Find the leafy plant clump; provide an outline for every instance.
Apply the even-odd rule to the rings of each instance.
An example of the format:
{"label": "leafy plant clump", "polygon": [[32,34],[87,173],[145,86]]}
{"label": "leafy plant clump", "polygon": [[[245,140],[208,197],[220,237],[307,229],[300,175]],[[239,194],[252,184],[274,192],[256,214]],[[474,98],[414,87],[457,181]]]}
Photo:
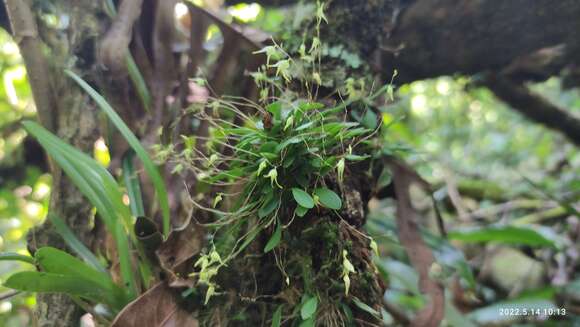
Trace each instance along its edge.
{"label": "leafy plant clump", "polygon": [[[344,175],[349,163],[362,161],[370,157],[363,152],[370,147],[369,136],[374,131],[357,122],[347,121],[346,105],[331,106],[305,99],[280,98],[264,107],[255,106],[259,114],[252,117],[246,115],[230,102],[220,99],[212,100],[208,107],[214,108],[210,117],[202,108],[192,108],[200,119],[209,120],[211,127],[207,153],[202,162],[189,160],[193,157],[190,151],[195,146],[188,146],[176,159],[180,166],[195,169],[202,185],[200,190],[207,191],[213,190],[216,194],[210,208],[194,201],[199,208],[212,212],[218,218],[206,225],[212,232],[210,250],[196,262],[198,283],[207,285],[203,303],[208,303],[220,288],[217,276],[221,269],[230,265],[237,266],[250,251],[243,252],[257,238],[264,238],[263,247],[258,251],[272,256],[280,281],[274,283],[292,289],[310,299],[324,296],[326,302],[337,294],[342,294],[338,298],[348,296],[351,282],[350,275],[357,273],[349,258],[349,243],[341,238],[338,226],[349,226],[342,216],[344,207]],[[318,258],[312,258],[312,245],[319,244],[322,239],[326,251]],[[230,123],[226,117],[232,112],[246,118],[239,124]],[[342,282],[329,281],[319,284],[311,281],[328,274]],[[322,271],[314,272],[312,260],[324,266]],[[302,314],[302,320],[315,320],[315,316]],[[328,283],[334,285],[333,295],[325,288]],[[311,300],[304,300],[303,306],[312,307]],[[357,101],[368,102],[368,97],[360,97]],[[191,145],[195,140],[185,139]]]}
{"label": "leafy plant clump", "polygon": [[[216,219],[204,224],[210,232],[208,249],[197,261],[192,275],[203,288],[197,287],[189,293],[198,294],[206,305],[216,295],[225,295],[228,287],[244,289],[244,277],[238,285],[231,285],[232,273],[244,274],[250,265],[248,257],[262,257],[263,270],[271,273],[256,298],[269,294],[289,292],[293,294],[290,304],[296,308],[307,305],[312,306],[312,300],[321,297],[322,310],[318,319],[314,313],[309,315],[293,313],[296,318],[311,323],[333,316],[339,311],[341,319],[352,314],[345,303],[364,303],[351,301],[352,278],[356,275],[358,294],[367,287],[359,282],[373,280],[356,269],[351,260],[352,243],[357,242],[367,248],[374,242],[349,223],[345,217],[352,208],[348,208],[345,194],[352,191],[345,183],[345,175],[351,164],[362,163],[367,166],[374,143],[372,137],[378,126],[377,117],[372,108],[373,100],[381,95],[388,95],[388,85],[369,95],[351,85],[348,100],[337,105],[330,101],[324,103],[301,97],[286,87],[281,95],[265,106],[230,98],[211,99],[207,103],[189,108],[197,119],[209,125],[209,135],[206,139],[183,136],[184,150],[176,155],[173,159],[178,170],[193,169],[198,179],[197,192],[215,194],[211,203],[199,203],[193,195],[192,200],[199,210],[212,213]],[[372,262],[366,260],[361,266],[373,268]],[[250,108],[255,114],[251,115],[239,108]],[[347,109],[361,109],[355,113]],[[248,297],[238,293],[238,298]],[[200,148],[199,143],[205,144],[205,148]],[[236,121],[233,117],[243,117]]]}
{"label": "leafy plant clump", "polygon": [[[176,171],[193,170],[197,179],[196,189],[191,198],[199,215],[210,213],[214,217],[197,222],[206,228],[209,234],[207,248],[198,258],[190,275],[196,285],[186,293],[203,305],[200,320],[206,324],[235,320],[251,325],[263,324],[259,317],[268,316],[273,326],[279,326],[282,319],[303,326],[323,325],[336,326],[353,324],[356,317],[372,316],[379,321],[382,314],[364,303],[381,297],[377,280],[377,271],[371,259],[374,242],[348,220],[354,211],[360,221],[364,221],[364,213],[353,200],[353,186],[345,175],[356,179],[350,170],[356,164],[359,176],[373,168],[369,153],[376,153],[374,133],[380,128],[379,119],[374,109],[374,99],[389,95],[391,85],[369,92],[366,81],[351,78],[345,81],[341,89],[325,98],[319,96],[321,86],[320,61],[324,44],[320,40],[319,26],[326,21],[322,3],[318,3],[310,42],[305,38],[299,48],[290,54],[276,43],[256,52],[266,57],[266,64],[252,74],[258,86],[260,103],[233,97],[210,98],[187,109],[200,124],[207,126],[207,136],[182,136],[183,149],[172,157]],[[197,78],[196,83],[205,87],[205,80]]]}

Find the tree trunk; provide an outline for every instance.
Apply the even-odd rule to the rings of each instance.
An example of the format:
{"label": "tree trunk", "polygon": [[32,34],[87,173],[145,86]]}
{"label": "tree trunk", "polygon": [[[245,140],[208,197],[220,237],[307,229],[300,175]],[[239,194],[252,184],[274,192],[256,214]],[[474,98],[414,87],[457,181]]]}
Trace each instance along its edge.
{"label": "tree trunk", "polygon": [[[96,109],[87,96],[69,79],[63,73],[65,69],[73,69],[89,80],[94,80],[95,70],[94,54],[90,50],[95,48],[96,38],[102,31],[102,24],[97,17],[104,15],[98,2],[89,0],[66,0],[52,1],[48,4],[42,1],[6,0],[5,3],[14,33],[14,38],[18,42],[28,73],[39,119],[44,126],[55,133],[66,142],[87,153],[92,153],[94,143],[99,135],[98,123]],[[93,208],[57,166],[51,164],[52,186],[49,213],[61,217],[75,232],[79,239],[91,248],[96,240],[95,235],[98,225],[97,221],[93,224]],[[64,326],[78,326],[81,311],[68,296],[60,294],[38,294],[35,318],[37,325],[41,327]],[[39,247],[46,246],[65,248],[64,243],[48,221],[42,225],[30,231],[27,238],[29,251],[33,254]],[[64,22],[68,19],[68,25],[63,29],[47,24],[42,17],[48,14],[53,14]]]}

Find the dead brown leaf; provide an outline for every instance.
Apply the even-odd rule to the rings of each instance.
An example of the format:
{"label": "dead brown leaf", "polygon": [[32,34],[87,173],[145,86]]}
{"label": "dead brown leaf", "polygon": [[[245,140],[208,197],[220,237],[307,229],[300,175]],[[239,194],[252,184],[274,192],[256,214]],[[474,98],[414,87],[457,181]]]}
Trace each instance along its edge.
{"label": "dead brown leaf", "polygon": [[412,206],[409,188],[412,183],[418,183],[424,187],[428,187],[428,183],[423,180],[420,176],[409,167],[401,162],[393,159],[388,161],[392,171],[393,179],[397,201],[397,209],[396,216],[399,240],[405,248],[411,263],[419,275],[419,288],[421,292],[429,296],[430,300],[424,308],[417,312],[415,318],[411,321],[410,326],[415,327],[438,327],[444,315],[444,308],[445,302],[443,286],[429,277],[429,270],[435,261],[432,252],[422,239],[417,222],[417,215],[416,210]]}
{"label": "dead brown leaf", "polygon": [[193,280],[187,277],[193,268],[192,258],[200,252],[202,246],[203,234],[203,230],[202,226],[195,224],[191,218],[183,228],[177,229],[172,231],[165,242],[160,246],[156,252],[158,258],[162,269],[168,276],[168,282],[171,287],[193,287]]}
{"label": "dead brown leaf", "polygon": [[135,300],[127,305],[117,316],[110,327],[132,327],[136,326],[143,327],[195,327],[199,326],[197,319],[193,317],[192,313],[187,311],[181,307],[178,302],[178,296],[164,281],[154,286]]}

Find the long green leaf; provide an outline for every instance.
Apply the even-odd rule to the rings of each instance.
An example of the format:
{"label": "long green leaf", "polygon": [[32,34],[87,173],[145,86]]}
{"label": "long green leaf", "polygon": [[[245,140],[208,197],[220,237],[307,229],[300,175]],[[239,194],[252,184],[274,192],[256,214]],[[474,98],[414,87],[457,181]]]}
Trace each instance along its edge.
{"label": "long green leaf", "polygon": [[272,320],[271,327],[280,327],[281,325],[281,321],[282,311],[283,305],[279,305],[275,312],[274,312]]}
{"label": "long green leaf", "polygon": [[79,189],[97,209],[97,211],[115,240],[119,253],[123,282],[130,287],[130,295],[135,297],[137,289],[131,270],[130,254],[128,249],[126,233],[120,233],[119,228],[125,223],[129,228],[131,217],[127,207],[122,202],[122,196],[115,181],[108,171],[91,158],[58,138],[38,124],[31,122],[24,122],[23,125],[28,132],[35,137]]}
{"label": "long green leaf", "polygon": [[126,237],[125,237],[125,231],[121,225],[117,225],[116,228],[115,234],[118,241],[116,245],[119,253],[119,260],[121,273],[125,287],[129,287],[130,294],[133,298],[137,293],[137,288],[134,275],[132,271],[131,257],[129,253],[129,245]]}
{"label": "long green leaf", "polygon": [[279,244],[281,240],[282,230],[282,225],[280,224],[279,223],[275,231],[270,239],[267,243],[264,249],[264,253],[266,253],[270,251],[274,248]]}
{"label": "long green leaf", "polygon": [[139,70],[137,65],[131,53],[127,53],[126,60],[129,76],[131,80],[134,85],[138,95],[146,111],[150,113],[151,101],[151,96],[144,79],[143,76]]}
{"label": "long green leaf", "polygon": [[136,217],[140,217],[145,216],[144,208],[139,180],[137,173],[134,168],[133,161],[134,151],[130,150],[125,153],[123,157],[122,162],[123,177],[127,191],[130,201],[130,206],[132,214]]}
{"label": "long green leaf", "polygon": [[112,308],[119,310],[126,304],[122,302],[117,302],[118,300],[109,290],[101,288],[99,285],[89,280],[67,275],[53,273],[30,271],[16,273],[9,277],[3,286],[21,291],[36,292],[64,293],[81,297],[94,302],[102,302],[111,305]]}
{"label": "long green leaf", "polygon": [[42,247],[36,251],[35,256],[36,261],[41,268],[46,272],[71,276],[88,280],[98,285],[101,289],[109,290],[117,295],[124,294],[113,282],[109,275],[105,273],[97,271],[78,259],[63,251],[50,247]]}
{"label": "long green leaf", "polygon": [[112,231],[112,227],[115,223],[117,217],[120,217],[126,225],[130,226],[130,214],[127,207],[122,202],[122,196],[114,179],[107,170],[90,157],[68,144],[64,142],[41,126],[33,122],[27,121],[22,124],[28,132],[33,135],[72,180],[81,191],[97,208],[100,215],[104,218],[108,228]]}
{"label": "long green leaf", "polygon": [[473,228],[456,230],[448,233],[450,239],[466,242],[495,242],[513,244],[521,244],[539,247],[551,247],[556,248],[557,244],[532,228],[511,226],[489,226],[481,228]]}
{"label": "long green leaf", "polygon": [[57,232],[63,239],[68,246],[78,255],[82,258],[94,268],[103,273],[108,274],[106,269],[92,252],[76,237],[74,233],[60,218],[53,214],[49,214],[48,218],[54,226]]}
{"label": "long green leaf", "polygon": [[130,130],[121,118],[102,96],[87,83],[72,71],[66,70],[65,73],[78,83],[93,99],[97,104],[106,114],[136,153],[143,163],[144,167],[152,181],[156,190],[162,213],[163,219],[163,233],[167,237],[170,227],[170,215],[167,191],[163,180],[158,170],[141,144],[134,134]]}

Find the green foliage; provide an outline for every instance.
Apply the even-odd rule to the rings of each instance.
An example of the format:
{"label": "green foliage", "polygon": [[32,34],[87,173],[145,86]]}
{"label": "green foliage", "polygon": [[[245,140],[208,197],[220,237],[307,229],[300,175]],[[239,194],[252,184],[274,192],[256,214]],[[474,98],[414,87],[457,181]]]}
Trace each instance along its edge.
{"label": "green foliage", "polygon": [[20,272],[13,275],[5,282],[5,286],[11,288],[24,291],[37,292],[59,292],[82,297],[91,301],[100,301],[110,306],[110,308],[117,312],[121,310],[128,302],[130,298],[129,291],[124,290],[116,285],[108,274],[101,272],[90,267],[81,261],[63,251],[48,247],[44,247],[37,250],[34,257],[34,261],[43,272]]}
{"label": "green foliage", "polygon": [[277,246],[280,242],[282,234],[282,227],[279,223],[273,235],[267,243],[264,249],[265,254],[266,253],[270,251]]}
{"label": "green foliage", "polygon": [[163,232],[166,237],[170,228],[170,223],[168,197],[166,187],[162,178],[157,168],[139,141],[115,111],[102,96],[87,83],[74,73],[68,70],[64,72],[74,80],[86,91],[109,118],[126,140],[142,162],[147,173],[151,179],[156,191],[160,205],[163,218]]}
{"label": "green foliage", "polygon": [[314,207],[314,201],[312,197],[309,194],[302,190],[298,188],[292,188],[292,192],[293,196],[296,201],[300,206],[305,208],[310,209]]}
{"label": "green foliage", "polygon": [[466,242],[474,242],[485,243],[492,242],[527,245],[537,247],[550,247],[555,248],[559,247],[552,235],[552,239],[548,238],[538,231],[528,227],[504,226],[489,226],[481,228],[471,228],[451,231],[448,235],[450,239]]}
{"label": "green foliage", "polygon": [[78,296],[88,300],[106,303],[113,306],[115,305],[115,299],[110,297],[110,292],[101,288],[98,284],[90,280],[83,279],[73,275],[66,275],[55,273],[29,271],[17,273],[13,275],[5,282],[5,286],[13,289],[30,292],[39,292],[64,293],[75,296]]}
{"label": "green foliage", "polygon": [[340,197],[333,191],[327,188],[315,188],[314,193],[321,205],[330,209],[339,210],[342,206],[342,201]]}
{"label": "green foliage", "polygon": [[129,199],[130,206],[133,216],[138,217],[145,216],[145,211],[142,198],[141,189],[138,176],[133,163],[134,151],[130,150],[123,156],[122,162],[123,178]]}
{"label": "green foliage", "polygon": [[316,312],[318,304],[318,298],[315,296],[311,296],[306,298],[306,299],[303,303],[300,310],[300,314],[303,320],[307,320],[314,316]]}
{"label": "green foliage", "polygon": [[281,320],[283,305],[280,305],[276,310],[273,315],[272,320],[271,327],[280,327],[281,325]]}
{"label": "green foliage", "polygon": [[97,209],[98,214],[103,220],[107,228],[115,240],[119,254],[121,273],[124,283],[128,286],[132,295],[136,296],[137,288],[131,266],[131,258],[128,245],[128,237],[125,228],[130,228],[132,220],[129,210],[122,201],[122,194],[117,183],[107,170],[90,157],[64,142],[36,123],[25,121],[24,126],[29,133],[34,136],[71,179],[79,189]]}
{"label": "green foliage", "polygon": [[52,223],[59,234],[63,239],[68,246],[79,256],[88,263],[95,269],[103,273],[107,273],[106,269],[103,265],[91,251],[77,238],[72,230],[67,226],[65,222],[55,215],[51,214],[47,217]]}

